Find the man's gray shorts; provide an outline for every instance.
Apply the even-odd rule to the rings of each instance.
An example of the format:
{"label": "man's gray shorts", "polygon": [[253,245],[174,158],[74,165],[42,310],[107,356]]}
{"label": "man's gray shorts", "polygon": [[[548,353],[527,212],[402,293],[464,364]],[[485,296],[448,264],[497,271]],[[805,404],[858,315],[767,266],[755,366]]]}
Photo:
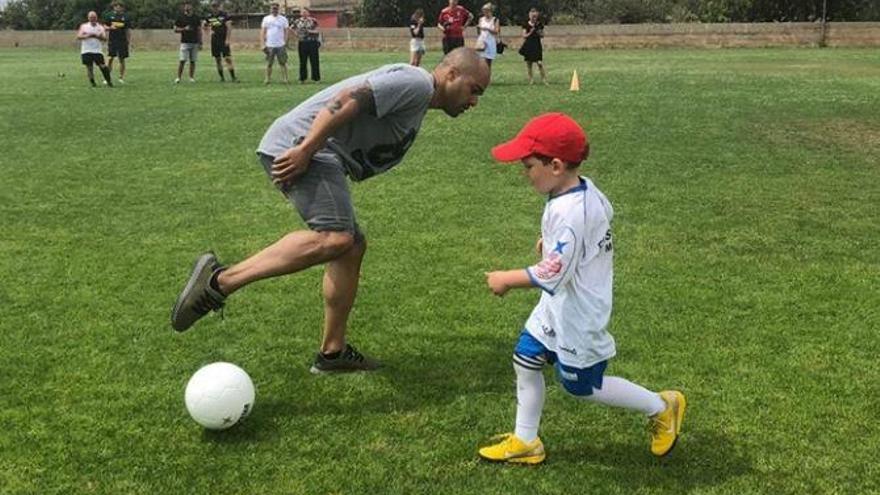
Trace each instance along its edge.
{"label": "man's gray shorts", "polygon": [[[310,229],[318,232],[331,231],[351,233],[357,243],[364,241],[364,236],[357,224],[345,170],[336,155],[325,152],[320,152],[315,155],[306,172],[298,177],[292,183],[278,188],[293,205]],[[258,152],[259,160],[270,179],[274,157]]]}
{"label": "man's gray shorts", "polygon": [[283,45],[282,47],[266,47],[264,52],[266,56],[266,60],[268,65],[272,65],[274,60],[277,58],[279,65],[286,65],[288,60],[288,55],[286,49]]}
{"label": "man's gray shorts", "polygon": [[193,63],[197,61],[198,57],[199,45],[196,43],[180,43],[179,60],[182,62],[189,62]]}

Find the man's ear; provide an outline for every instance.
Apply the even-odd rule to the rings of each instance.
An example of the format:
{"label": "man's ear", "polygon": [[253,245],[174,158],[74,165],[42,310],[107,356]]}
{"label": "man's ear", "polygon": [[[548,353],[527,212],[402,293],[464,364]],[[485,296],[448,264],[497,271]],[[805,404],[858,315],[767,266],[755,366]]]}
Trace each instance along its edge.
{"label": "man's ear", "polygon": [[448,71],[447,72],[446,79],[451,82],[455,80],[460,77],[461,74],[459,69],[458,68],[453,66],[454,67],[449,67]]}

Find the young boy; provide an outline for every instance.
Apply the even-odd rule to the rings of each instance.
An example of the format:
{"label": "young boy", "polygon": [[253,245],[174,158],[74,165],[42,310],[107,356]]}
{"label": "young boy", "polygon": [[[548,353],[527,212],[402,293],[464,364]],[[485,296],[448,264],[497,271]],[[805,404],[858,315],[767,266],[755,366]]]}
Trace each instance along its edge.
{"label": "young boy", "polygon": [[494,159],[504,162],[522,160],[527,178],[538,192],[550,195],[542,217],[542,234],[537,246],[543,260],[529,268],[486,273],[487,282],[494,295],[502,296],[511,288],[541,288],[541,299],[526,322],[514,351],[513,364],[517,379],[517,408],[515,432],[501,436],[501,442],[478,450],[485,460],[523,464],[538,464],[545,460],[544,446],[537,435],[544,401],[545,386],[542,369],[545,364],[554,365],[559,381],[567,392],[583,400],[640,411],[652,421],[651,452],[662,457],[672,450],[679,434],[686,404],[684,395],[677,391],[652,392],[625,379],[604,374],[609,359],[615,355],[615,342],[607,330],[612,308],[613,248],[610,226],[613,211],[610,203],[589,179],[579,176],[579,164],[588,157],[589,147],[586,135],[575,121],[562,113],[548,113],[532,119],[514,139],[491,149]]}

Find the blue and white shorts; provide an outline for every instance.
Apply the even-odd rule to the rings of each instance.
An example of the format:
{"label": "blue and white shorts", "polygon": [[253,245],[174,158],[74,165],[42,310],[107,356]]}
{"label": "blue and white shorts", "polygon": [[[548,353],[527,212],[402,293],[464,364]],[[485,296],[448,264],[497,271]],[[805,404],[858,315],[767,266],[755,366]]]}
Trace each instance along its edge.
{"label": "blue and white shorts", "polygon": [[553,365],[558,379],[568,393],[578,396],[588,396],[592,394],[594,389],[601,389],[605,370],[608,364],[607,360],[586,368],[577,368],[565,365],[559,361],[556,353],[548,350],[545,346],[524,328],[521,333],[514,351],[513,360],[516,365],[529,369],[540,371],[545,363]]}

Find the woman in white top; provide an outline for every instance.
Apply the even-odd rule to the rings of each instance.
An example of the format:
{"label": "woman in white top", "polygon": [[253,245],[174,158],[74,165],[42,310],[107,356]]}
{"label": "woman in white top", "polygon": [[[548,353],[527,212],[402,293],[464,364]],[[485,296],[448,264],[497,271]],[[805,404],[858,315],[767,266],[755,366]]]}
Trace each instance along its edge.
{"label": "woman in white top", "polygon": [[490,67],[497,54],[497,43],[500,38],[500,24],[498,19],[493,14],[495,6],[491,3],[486,3],[482,8],[482,13],[477,26],[479,35],[477,40],[476,47],[480,54],[487,62]]}
{"label": "woman in white top", "polygon": [[423,9],[419,8],[412,14],[410,21],[409,28],[411,37],[410,44],[410,51],[411,53],[410,64],[417,67],[420,66],[422,57],[426,52],[426,48],[424,38],[424,26],[425,18]]}

